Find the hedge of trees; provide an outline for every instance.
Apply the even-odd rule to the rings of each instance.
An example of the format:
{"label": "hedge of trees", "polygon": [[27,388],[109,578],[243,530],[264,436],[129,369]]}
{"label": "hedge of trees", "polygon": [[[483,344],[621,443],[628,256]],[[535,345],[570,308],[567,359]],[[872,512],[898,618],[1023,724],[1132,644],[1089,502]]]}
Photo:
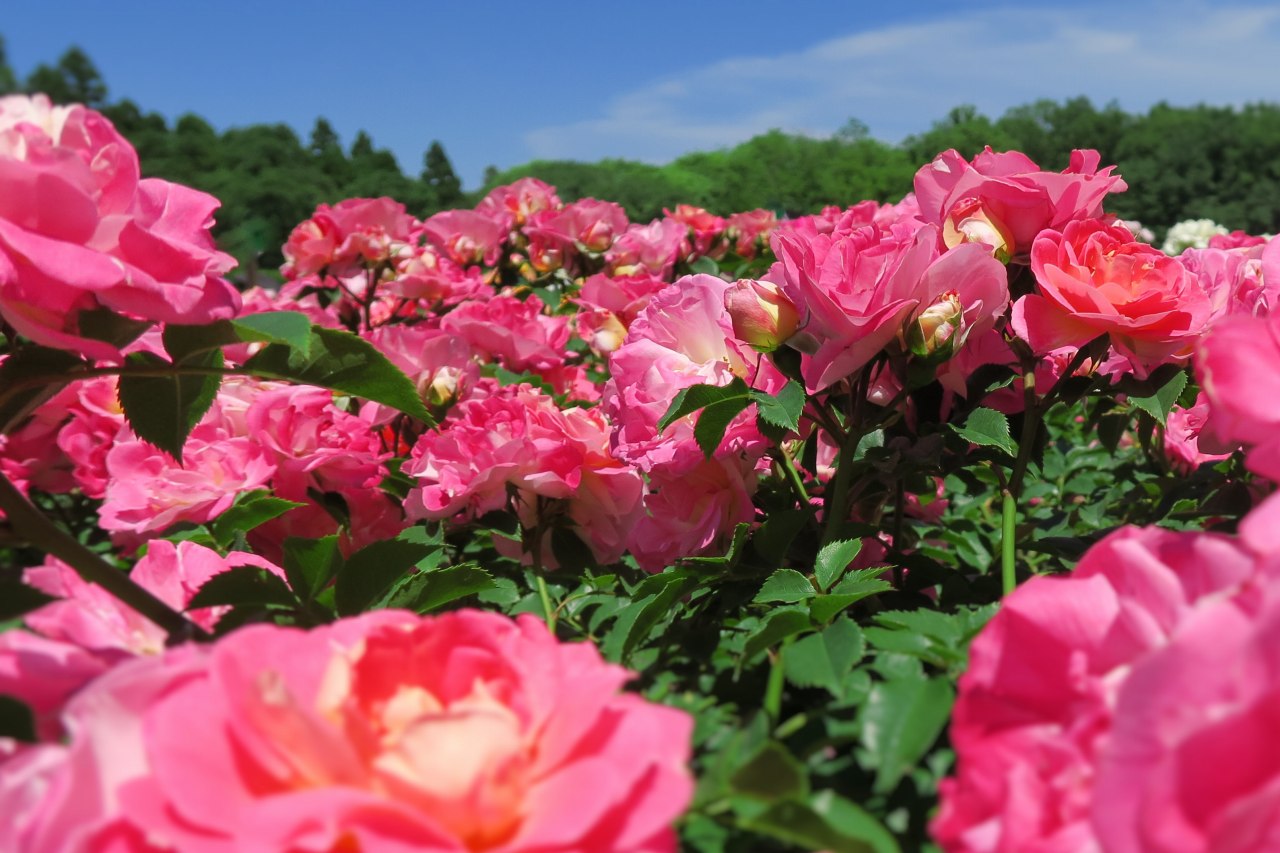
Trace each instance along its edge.
{"label": "hedge of trees", "polygon": [[104,111],[137,147],[146,173],[202,188],[223,200],[217,234],[225,249],[243,260],[249,277],[280,264],[279,248],[293,224],[307,217],[317,204],[352,197],[391,195],[417,216],[468,204],[493,187],[532,175],[555,185],[564,201],[590,196],[621,202],[633,220],[646,220],[683,201],[723,214],[762,206],[792,216],[863,199],[896,200],[908,191],[917,165],[949,147],[971,156],[984,146],[1022,150],[1046,168],[1063,168],[1072,148],[1097,148],[1104,163],[1116,163],[1132,189],[1115,198],[1115,211],[1158,232],[1183,219],[1208,218],[1255,234],[1280,231],[1280,104],[1251,104],[1241,108],[1202,105],[1186,108],[1159,103],[1144,114],[1128,113],[1112,103],[1100,108],[1084,97],[1016,106],[994,120],[970,106],[958,106],[927,131],[892,145],[869,137],[866,127],[854,118],[830,138],[813,138],[771,130],[732,148],[687,154],[662,167],[618,158],[591,163],[541,159],[503,170],[488,168],[482,187],[465,193],[440,141],[430,142],[418,174],[406,174],[393,155],[362,130],[345,150],[330,123],[321,116],[305,141],[285,124],[256,124],[219,132],[200,116],[188,112],[172,123],[127,99],[111,100],[105,80],[83,50],[72,46],[53,64],[40,64],[23,80],[9,67],[0,38],[0,92],[43,91],[59,102],[82,102]]}

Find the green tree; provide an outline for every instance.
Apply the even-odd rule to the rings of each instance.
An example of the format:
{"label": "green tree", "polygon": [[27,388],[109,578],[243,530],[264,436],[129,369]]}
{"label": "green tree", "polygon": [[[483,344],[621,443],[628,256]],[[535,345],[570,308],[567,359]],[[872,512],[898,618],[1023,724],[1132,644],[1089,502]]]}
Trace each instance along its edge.
{"label": "green tree", "polygon": [[7,50],[3,36],[0,36],[0,95],[10,94],[18,90],[18,84],[16,76],[8,61]]}
{"label": "green tree", "polygon": [[80,103],[96,108],[106,105],[108,91],[105,81],[88,55],[78,47],[72,45],[59,59],[55,67],[40,63],[26,80],[25,89],[29,92],[44,92],[56,103]]}
{"label": "green tree", "polygon": [[436,210],[450,209],[459,206],[464,199],[460,180],[456,174],[440,141],[433,140],[424,156],[424,167],[420,177],[422,183],[426,186],[430,205]]}

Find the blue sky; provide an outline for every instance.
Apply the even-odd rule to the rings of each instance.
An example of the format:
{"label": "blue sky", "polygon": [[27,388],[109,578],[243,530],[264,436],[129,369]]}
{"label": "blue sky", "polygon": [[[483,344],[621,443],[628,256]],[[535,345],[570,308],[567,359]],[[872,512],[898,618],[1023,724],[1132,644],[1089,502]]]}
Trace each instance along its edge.
{"label": "blue sky", "polygon": [[686,151],[733,145],[772,127],[824,136],[856,116],[879,138],[892,142],[924,129],[958,103],[971,103],[990,116],[1037,98],[1087,95],[1100,105],[1113,99],[1129,110],[1144,110],[1155,102],[1233,104],[1280,98],[1280,5],[1271,0],[1133,0],[1124,4],[1087,0],[1071,4],[974,0],[956,2],[874,2],[646,0],[643,4],[563,1],[470,3],[320,0],[306,4],[273,0],[149,0],[0,0],[0,26],[13,67],[22,75],[76,43],[87,51],[104,74],[113,98],[127,97],[172,119],[190,110],[221,128],[256,122],[287,122],[305,138],[318,115],[326,116],[348,144],[362,127],[414,173],[430,140],[440,139],[467,187],[476,186],[486,164],[508,167],[536,157],[579,159],[621,157],[663,163]]}

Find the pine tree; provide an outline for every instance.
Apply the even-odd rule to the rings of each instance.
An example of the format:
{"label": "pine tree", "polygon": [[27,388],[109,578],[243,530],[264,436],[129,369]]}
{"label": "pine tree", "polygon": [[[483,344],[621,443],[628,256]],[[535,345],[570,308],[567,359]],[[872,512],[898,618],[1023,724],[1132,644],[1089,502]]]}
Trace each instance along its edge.
{"label": "pine tree", "polygon": [[432,207],[438,210],[450,209],[459,205],[464,200],[460,182],[440,142],[433,140],[424,157],[424,168],[421,174],[421,180],[429,190]]}

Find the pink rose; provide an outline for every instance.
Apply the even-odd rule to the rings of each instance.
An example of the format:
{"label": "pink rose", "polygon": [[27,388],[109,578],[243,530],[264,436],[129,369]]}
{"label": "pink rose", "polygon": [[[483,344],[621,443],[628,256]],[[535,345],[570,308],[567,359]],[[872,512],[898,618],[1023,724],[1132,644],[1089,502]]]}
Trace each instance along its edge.
{"label": "pink rose", "polygon": [[733,244],[734,251],[743,258],[748,259],[754,258],[762,248],[768,247],[770,236],[779,223],[775,214],[770,210],[758,209],[731,215],[726,221],[725,235]]}
{"label": "pink rose", "polygon": [[441,329],[465,340],[478,352],[514,371],[544,371],[563,364],[568,356],[566,348],[570,335],[567,317],[544,314],[544,304],[537,298],[522,300],[510,295],[498,295],[486,301],[467,301],[448,313],[440,322]]}
{"label": "pink rose", "polygon": [[465,210],[451,210],[435,214],[424,223],[424,233],[434,246],[447,255],[450,260],[462,266],[478,265],[493,266],[497,264],[508,235],[506,227],[480,212]]}
{"label": "pink rose", "polygon": [[[1089,550],[1071,576],[1033,578],[1004,600],[1001,609],[973,642],[952,718],[951,739],[957,753],[958,775],[941,783],[942,807],[930,831],[947,852],[1101,850],[1090,816],[1115,792],[1105,794],[1095,781],[1113,756],[1130,751],[1136,742],[1112,721],[1143,661],[1160,654],[1198,614],[1241,588],[1255,575],[1255,558],[1227,537],[1125,527]],[[1179,695],[1188,708],[1203,707],[1198,689]]]}
{"label": "pink rose", "polygon": [[774,235],[774,249],[779,259],[765,278],[775,283],[801,312],[800,332],[810,343],[793,345],[807,353],[801,367],[809,392],[816,393],[852,374],[907,332],[910,323],[951,292],[960,311],[951,352],[957,351],[966,338],[991,328],[1009,301],[1006,270],[980,245],[967,245],[939,254],[936,229],[928,225],[910,235],[874,225],[862,225],[807,237],[780,232]]}
{"label": "pink rose", "polygon": [[509,185],[501,186],[491,190],[475,209],[496,222],[506,223],[505,228],[523,225],[532,215],[541,211],[558,209],[563,205],[555,192],[555,188],[535,178],[522,178]]}
{"label": "pink rose", "polygon": [[[43,565],[25,570],[24,582],[59,599],[27,614],[24,620],[30,631],[12,630],[0,633],[0,691],[25,700],[36,713],[39,733],[46,739],[55,739],[63,733],[57,717],[68,697],[103,672],[131,656],[160,654],[165,646],[166,632],[99,587],[82,580],[72,568],[50,556]],[[234,551],[225,558],[207,547],[186,541],[177,544],[156,539],[130,573],[130,579],[174,609],[185,610],[195,593],[212,577],[233,567],[252,566],[263,568],[284,579],[283,570],[257,555]],[[187,617],[205,629],[212,629],[227,608],[191,610]]]}
{"label": "pink rose", "polygon": [[1176,470],[1189,474],[1202,464],[1228,458],[1229,454],[1203,452],[1199,446],[1199,438],[1209,414],[1209,402],[1202,391],[1191,408],[1176,406],[1170,411],[1164,432],[1163,444],[1165,457]]}
{"label": "pink rose", "polygon": [[669,277],[680,254],[686,231],[685,226],[672,219],[653,220],[649,225],[631,224],[606,254],[607,269],[612,276],[629,276],[647,273],[664,278]]}
{"label": "pink rose", "polygon": [[209,195],[158,179],[140,180],[136,152],[105,117],[80,105],[53,107],[44,95],[0,97],[0,184],[6,188],[0,200],[0,314],[21,334],[41,344],[66,349],[94,358],[118,358],[116,346],[81,335],[79,313],[103,307],[143,320],[179,323],[202,323],[234,316],[241,305],[236,289],[221,277],[235,264],[233,258],[216,250],[209,230],[218,202]]}
{"label": "pink rose", "polygon": [[[1036,237],[1045,229],[1061,230],[1072,220],[1094,218],[1102,214],[1102,201],[1108,193],[1124,191],[1128,187],[1120,177],[1111,175],[1114,166],[1099,170],[1099,154],[1092,150],[1073,150],[1069,167],[1061,173],[1045,172],[1021,152],[993,152],[989,146],[970,163],[954,150],[945,151],[917,172],[913,186],[923,220],[939,226],[949,248],[977,237],[977,241],[992,246],[990,233],[997,233],[1014,260],[1025,259]],[[989,223],[991,232],[976,233],[977,223]]]}
{"label": "pink rose", "polygon": [[320,204],[312,217],[295,227],[283,248],[286,263],[282,271],[288,279],[322,273],[339,277],[349,275],[361,266],[385,262],[398,252],[401,247],[411,242],[420,224],[405,211],[405,206],[388,197],[347,199],[332,206]]}
{"label": "pink rose", "polygon": [[1107,332],[1115,349],[1128,358],[1141,376],[1159,364],[1186,359],[1209,319],[1211,307],[1207,296],[1178,260],[1136,240],[1125,227],[1096,220],[1071,221],[1062,232],[1047,230],[1036,239],[1031,256],[1031,267],[1036,277],[1037,293],[1020,298],[1012,310],[1012,327],[1039,354],[1065,346],[1078,347]]}
{"label": "pink rose", "polygon": [[73,736],[0,791],[0,808],[21,830],[19,849],[46,850],[113,832],[145,839],[156,849],[207,851],[359,848],[384,851],[673,851],[671,823],[688,805],[693,786],[687,766],[692,723],[686,714],[619,692],[630,673],[604,662],[591,645],[560,644],[540,621],[465,610],[430,619],[385,610],[307,632],[265,624],[242,629],[207,647],[188,646],[119,667],[74,698],[65,717]]}

